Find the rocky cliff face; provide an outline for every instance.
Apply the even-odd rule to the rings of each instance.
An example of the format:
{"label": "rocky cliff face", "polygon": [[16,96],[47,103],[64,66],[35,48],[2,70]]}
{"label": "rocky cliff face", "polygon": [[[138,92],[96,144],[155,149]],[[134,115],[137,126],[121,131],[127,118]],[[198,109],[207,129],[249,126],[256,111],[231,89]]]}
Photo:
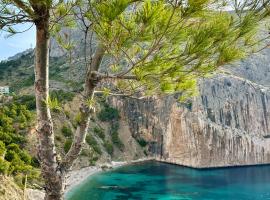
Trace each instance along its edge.
{"label": "rocky cliff face", "polygon": [[121,110],[123,115],[129,122],[130,129],[134,136],[146,139],[149,143],[149,149],[157,158],[167,162],[199,168],[244,165],[263,164],[270,163],[270,71],[270,50],[267,49],[259,54],[256,54],[232,66],[225,68],[226,72],[215,76],[209,79],[202,80],[200,84],[200,95],[195,98],[191,102],[184,104],[177,102],[177,97],[171,96],[161,99],[151,99],[143,101],[128,99],[123,100],[117,99],[113,99],[113,104]]}

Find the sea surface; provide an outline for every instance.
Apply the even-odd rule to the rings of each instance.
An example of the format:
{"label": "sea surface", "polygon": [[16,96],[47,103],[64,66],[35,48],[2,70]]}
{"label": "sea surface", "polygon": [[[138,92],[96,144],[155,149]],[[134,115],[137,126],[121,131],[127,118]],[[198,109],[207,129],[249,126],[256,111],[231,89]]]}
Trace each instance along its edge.
{"label": "sea surface", "polygon": [[270,166],[243,167],[215,169],[199,170],[151,161],[122,167],[106,172],[101,172],[89,177],[88,179],[70,191],[66,195],[66,200],[153,200],[157,199],[164,200],[270,200]]}

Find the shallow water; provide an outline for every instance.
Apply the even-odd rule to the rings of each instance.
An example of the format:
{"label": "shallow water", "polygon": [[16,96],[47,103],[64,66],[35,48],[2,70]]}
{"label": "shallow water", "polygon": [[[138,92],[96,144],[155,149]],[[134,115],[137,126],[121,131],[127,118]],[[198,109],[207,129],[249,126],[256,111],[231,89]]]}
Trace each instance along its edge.
{"label": "shallow water", "polygon": [[119,168],[111,171],[98,173],[90,177],[84,182],[69,192],[66,196],[66,200],[152,200],[156,199],[165,200],[270,200],[270,166],[246,167],[217,169],[199,170],[192,169],[179,166],[155,162],[146,162],[144,163],[136,164]]}

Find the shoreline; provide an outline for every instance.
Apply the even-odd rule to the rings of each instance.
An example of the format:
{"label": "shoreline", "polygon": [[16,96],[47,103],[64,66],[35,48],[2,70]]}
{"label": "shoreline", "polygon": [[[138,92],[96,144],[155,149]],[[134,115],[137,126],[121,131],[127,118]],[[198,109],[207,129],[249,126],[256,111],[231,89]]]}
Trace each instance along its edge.
{"label": "shoreline", "polygon": [[[105,163],[98,166],[92,166],[86,167],[76,170],[70,171],[67,175],[66,183],[66,187],[64,191],[64,196],[70,191],[82,183],[86,180],[91,176],[99,172],[113,170],[111,169],[116,169],[116,168],[132,164],[137,163],[148,161],[155,160],[154,157],[146,157],[148,158],[143,158],[135,160],[127,161],[113,161],[110,163]],[[44,191],[33,189],[27,189],[27,192],[28,200],[31,200],[44,199],[45,194]]]}
{"label": "shoreline", "polygon": [[82,183],[91,176],[99,172],[112,170],[113,169],[131,164],[154,160],[154,158],[150,157],[148,158],[143,158],[135,160],[127,161],[113,161],[110,163],[105,163],[99,166],[91,166],[87,167],[72,171],[67,175],[67,179],[65,191],[64,192],[65,194],[76,187]]}
{"label": "shoreline", "polygon": [[[69,192],[85,181],[90,177],[96,174],[97,173],[104,171],[109,171],[117,168],[120,167],[142,162],[149,161],[155,161],[169,164],[174,165],[190,168],[198,170],[211,169],[216,170],[214,169],[219,169],[241,167],[247,167],[266,166],[270,164],[261,165],[257,165],[237,166],[213,167],[209,168],[199,168],[188,166],[183,165],[176,163],[165,161],[167,160],[158,159],[154,157],[145,157],[147,158],[136,159],[138,160],[122,161],[113,161],[109,163],[104,163],[97,166],[92,166],[86,167],[76,170],[70,171],[67,175],[66,183],[66,187],[64,191],[64,197]],[[28,200],[31,200],[44,199],[45,194],[44,191],[35,189],[29,189],[28,187],[27,192]]]}

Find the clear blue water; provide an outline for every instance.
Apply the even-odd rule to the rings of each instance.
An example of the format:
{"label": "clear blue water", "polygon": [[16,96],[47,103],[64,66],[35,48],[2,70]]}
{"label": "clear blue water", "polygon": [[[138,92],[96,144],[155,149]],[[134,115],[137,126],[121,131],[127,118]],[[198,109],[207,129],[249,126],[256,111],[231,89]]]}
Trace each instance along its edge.
{"label": "clear blue water", "polygon": [[246,167],[217,169],[199,170],[192,169],[179,166],[155,162],[146,162],[144,163],[136,164],[119,168],[111,171],[102,172],[90,177],[80,185],[69,192],[66,196],[66,200],[153,200],[157,199],[164,200],[270,200],[270,166]]}

